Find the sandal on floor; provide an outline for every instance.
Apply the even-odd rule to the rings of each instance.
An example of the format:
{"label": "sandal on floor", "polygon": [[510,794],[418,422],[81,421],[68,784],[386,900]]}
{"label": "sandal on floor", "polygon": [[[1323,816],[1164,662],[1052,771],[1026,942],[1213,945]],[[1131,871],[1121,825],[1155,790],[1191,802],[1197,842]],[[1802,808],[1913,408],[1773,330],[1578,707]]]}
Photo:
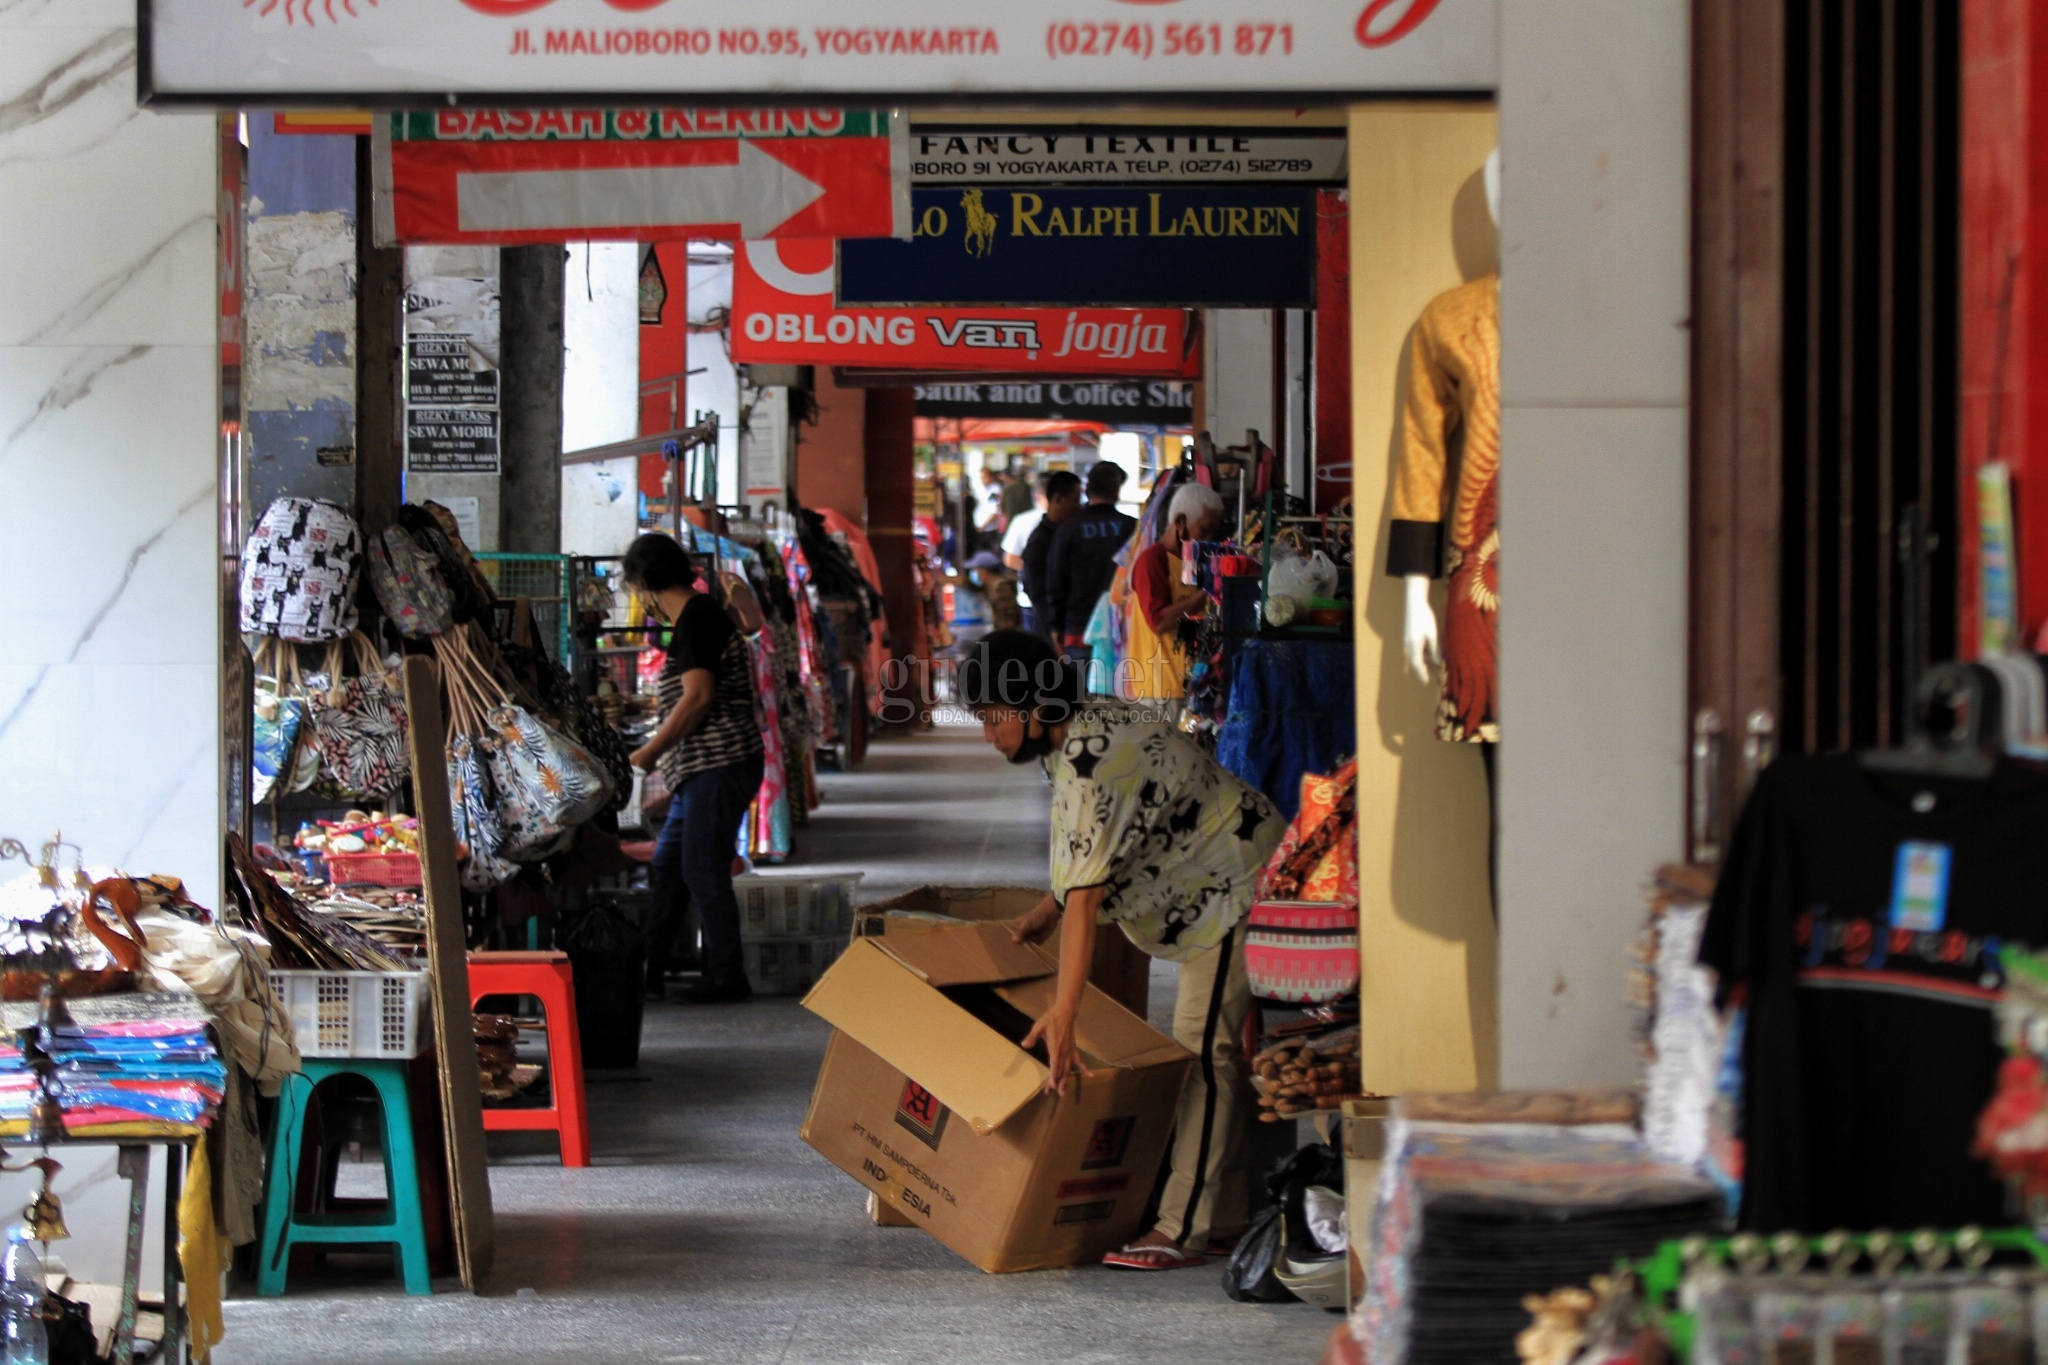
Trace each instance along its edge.
{"label": "sandal on floor", "polygon": [[1161,1271],[1199,1266],[1205,1263],[1207,1258],[1203,1253],[1172,1245],[1128,1245],[1103,1257],[1103,1265],[1111,1267],[1142,1271]]}

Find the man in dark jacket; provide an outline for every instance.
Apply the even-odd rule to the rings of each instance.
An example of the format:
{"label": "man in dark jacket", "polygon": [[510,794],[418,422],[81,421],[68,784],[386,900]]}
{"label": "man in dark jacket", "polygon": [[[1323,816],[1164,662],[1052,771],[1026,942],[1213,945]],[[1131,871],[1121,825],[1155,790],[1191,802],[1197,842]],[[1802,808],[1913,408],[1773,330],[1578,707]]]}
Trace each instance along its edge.
{"label": "man in dark jacket", "polygon": [[1027,629],[1036,634],[1053,636],[1049,613],[1048,562],[1054,538],[1060,526],[1076,515],[1081,510],[1082,482],[1076,474],[1062,470],[1047,474],[1043,485],[1046,501],[1045,513],[1032,529],[1020,556],[1021,580],[1024,592],[1033,605],[1027,612]]}
{"label": "man in dark jacket", "polygon": [[1047,605],[1044,617],[1047,633],[1073,657],[1086,658],[1085,630],[1100,598],[1110,588],[1117,568],[1115,557],[1135,532],[1136,520],[1116,510],[1117,498],[1126,476],[1118,465],[1104,460],[1091,467],[1086,480],[1087,505],[1057,528],[1047,560]]}

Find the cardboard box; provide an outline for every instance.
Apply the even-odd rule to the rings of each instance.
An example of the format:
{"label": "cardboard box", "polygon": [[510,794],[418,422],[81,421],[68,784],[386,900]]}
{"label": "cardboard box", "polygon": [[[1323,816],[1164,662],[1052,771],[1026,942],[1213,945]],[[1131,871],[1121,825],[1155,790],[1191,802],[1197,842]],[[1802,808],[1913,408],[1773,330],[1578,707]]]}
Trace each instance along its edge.
{"label": "cardboard box", "polygon": [[1043,1094],[1047,1066],[1017,1045],[1054,998],[1057,961],[1038,946],[1013,944],[1001,924],[944,926],[856,938],[803,1002],[835,1027],[801,1133],[804,1141],[969,1262],[990,1273],[1063,1266],[1092,1261],[1136,1236],[1170,1137],[1179,1097],[1194,1058],[1094,987],[1086,989],[1077,1023],[1077,1041],[1094,1078],[1074,1081],[1064,1098]]}
{"label": "cardboard box", "polygon": [[[862,905],[855,910],[855,937],[920,932],[956,921],[979,922],[1005,921],[1017,918],[1034,908],[1048,893],[1044,888],[928,885],[886,900]],[[1151,958],[1114,926],[1099,926],[1089,981],[1140,1018],[1148,1016]],[[1057,958],[1057,932],[1043,946]]]}

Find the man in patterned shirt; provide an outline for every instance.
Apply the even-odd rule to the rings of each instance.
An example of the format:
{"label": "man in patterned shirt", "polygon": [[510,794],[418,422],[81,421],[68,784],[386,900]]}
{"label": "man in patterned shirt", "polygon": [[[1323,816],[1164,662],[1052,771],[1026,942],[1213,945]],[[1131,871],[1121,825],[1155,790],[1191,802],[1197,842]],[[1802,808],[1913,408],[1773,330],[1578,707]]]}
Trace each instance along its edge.
{"label": "man in patterned shirt", "polygon": [[1104,1259],[1106,1264],[1149,1271],[1199,1265],[1244,1228],[1248,1179],[1242,1156],[1251,1102],[1241,1032],[1251,1003],[1241,930],[1258,876],[1286,825],[1271,802],[1216,763],[1156,705],[1082,700],[1080,673],[1042,638],[1019,631],[997,631],[970,646],[958,669],[959,693],[982,722],[986,740],[1014,763],[1042,760],[1053,782],[1050,896],[1011,926],[1017,941],[1036,941],[1061,931],[1059,983],[1054,1004],[1024,1041],[1048,1047],[1049,1093],[1064,1094],[1071,1072],[1087,1075],[1075,1047],[1074,1028],[1099,924],[1115,924],[1138,948],[1180,964],[1173,1036],[1198,1057],[1197,1074],[1183,1096],[1155,1230]]}

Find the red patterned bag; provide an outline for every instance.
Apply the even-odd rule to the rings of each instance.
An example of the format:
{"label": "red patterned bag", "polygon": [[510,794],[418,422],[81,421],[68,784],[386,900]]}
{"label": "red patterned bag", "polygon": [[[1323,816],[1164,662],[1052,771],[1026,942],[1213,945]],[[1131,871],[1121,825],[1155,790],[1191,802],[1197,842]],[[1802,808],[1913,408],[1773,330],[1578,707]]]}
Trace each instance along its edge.
{"label": "red patterned bag", "polygon": [[1330,1004],[1357,991],[1360,977],[1355,812],[1356,760],[1330,775],[1304,774],[1300,809],[1265,868],[1247,922],[1246,963],[1253,995],[1263,999],[1302,1005]]}

